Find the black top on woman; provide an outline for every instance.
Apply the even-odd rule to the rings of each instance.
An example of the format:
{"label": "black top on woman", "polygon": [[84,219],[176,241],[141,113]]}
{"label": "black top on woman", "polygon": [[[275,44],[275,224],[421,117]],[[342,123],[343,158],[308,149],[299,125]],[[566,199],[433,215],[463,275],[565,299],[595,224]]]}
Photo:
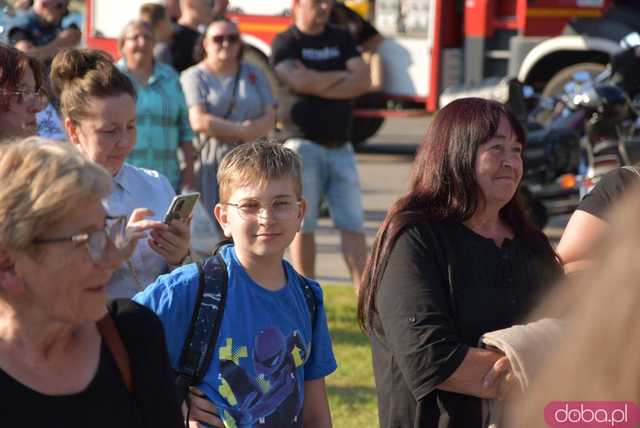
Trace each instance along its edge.
{"label": "black top on woman", "polygon": [[557,257],[543,233],[531,225],[516,195],[523,169],[521,152],[525,139],[523,130],[516,118],[498,102],[469,98],[455,101],[444,108],[435,116],[414,162],[408,193],[392,206],[379,232],[366,268],[358,305],[359,321],[371,338],[381,428],[477,427],[481,425],[481,398],[496,398],[505,390],[511,367],[502,353],[476,347],[482,333],[508,327],[520,320],[560,273]]}

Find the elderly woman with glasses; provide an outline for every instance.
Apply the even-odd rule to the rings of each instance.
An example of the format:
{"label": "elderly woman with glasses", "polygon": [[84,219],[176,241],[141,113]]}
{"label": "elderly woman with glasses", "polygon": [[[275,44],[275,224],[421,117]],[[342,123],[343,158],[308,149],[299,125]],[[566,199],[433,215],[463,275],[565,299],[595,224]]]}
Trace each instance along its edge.
{"label": "elderly woman with glasses", "polygon": [[0,137],[24,136],[36,134],[36,113],[42,109],[46,103],[46,97],[41,88],[43,80],[42,68],[37,60],[8,45],[0,44]]}
{"label": "elderly woman with glasses", "polygon": [[177,427],[181,425],[181,413],[174,394],[172,376],[161,325],[153,313],[129,300],[115,300],[107,306],[106,285],[115,267],[127,256],[135,242],[144,232],[144,228],[130,229],[126,235],[123,221],[107,217],[101,199],[109,194],[112,180],[108,172],[83,156],[72,146],[32,137],[26,140],[0,145],[0,260],[0,397],[0,411],[3,427]]}
{"label": "elderly woman with glasses", "polygon": [[218,201],[218,189],[216,176],[219,164],[224,156],[236,145],[256,140],[267,135],[275,126],[275,102],[266,76],[260,69],[242,61],[243,47],[237,26],[233,22],[223,18],[218,18],[209,25],[203,37],[201,46],[203,57],[200,62],[182,73],[181,81],[189,110],[189,117],[192,129],[198,133],[200,153],[196,165],[196,189],[201,192],[202,200],[213,219],[213,208]]}
{"label": "elderly woman with glasses", "polygon": [[[193,151],[192,140],[194,136],[190,126],[185,98],[176,72],[168,65],[154,61],[153,51],[155,42],[154,32],[151,26],[144,21],[136,20],[129,23],[125,26],[119,39],[119,47],[122,57],[117,65],[132,81],[137,93],[136,106],[136,129],[137,133],[136,144],[127,159],[128,163],[143,168],[153,169],[165,175],[176,190],[180,188],[193,189]],[[180,172],[177,154],[178,147],[184,154],[185,168]]]}
{"label": "elderly woman with glasses", "polygon": [[108,284],[108,291],[111,297],[129,297],[143,289],[159,275],[167,272],[171,266],[179,265],[185,261],[189,253],[190,235],[188,219],[174,220],[168,225],[161,221],[175,193],[167,178],[155,171],[138,168],[124,162],[136,143],[136,91],[129,78],[116,68],[110,58],[98,51],[74,49],[59,52],[52,62],[51,81],[60,98],[65,127],[71,141],[89,158],[105,168],[112,175],[114,184],[113,192],[104,202],[110,214],[122,214],[130,216],[129,225],[149,228],[149,239],[140,240],[132,256],[114,274]]}

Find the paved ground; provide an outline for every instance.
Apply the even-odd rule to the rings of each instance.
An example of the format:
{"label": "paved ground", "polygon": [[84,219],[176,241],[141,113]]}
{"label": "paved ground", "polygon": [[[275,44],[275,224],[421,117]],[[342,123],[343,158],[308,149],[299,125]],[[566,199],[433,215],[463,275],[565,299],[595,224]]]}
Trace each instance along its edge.
{"label": "paved ground", "polygon": [[[387,121],[377,136],[365,146],[362,152],[357,154],[361,182],[363,189],[363,201],[365,209],[365,228],[368,246],[371,246],[378,228],[391,204],[405,191],[413,156],[424,132],[428,119],[395,119]],[[346,284],[350,282],[348,271],[341,255],[339,234],[328,218],[322,218],[316,236],[318,252],[317,265],[317,273],[319,281]]]}

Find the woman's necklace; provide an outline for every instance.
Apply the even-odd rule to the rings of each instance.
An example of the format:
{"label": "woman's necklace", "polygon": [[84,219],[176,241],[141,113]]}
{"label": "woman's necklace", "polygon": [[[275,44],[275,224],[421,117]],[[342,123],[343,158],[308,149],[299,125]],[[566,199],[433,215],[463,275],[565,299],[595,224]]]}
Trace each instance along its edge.
{"label": "woman's necklace", "polygon": [[138,291],[143,291],[144,287],[135,269],[131,260],[132,259],[127,259],[126,264],[130,271],[135,284]]}

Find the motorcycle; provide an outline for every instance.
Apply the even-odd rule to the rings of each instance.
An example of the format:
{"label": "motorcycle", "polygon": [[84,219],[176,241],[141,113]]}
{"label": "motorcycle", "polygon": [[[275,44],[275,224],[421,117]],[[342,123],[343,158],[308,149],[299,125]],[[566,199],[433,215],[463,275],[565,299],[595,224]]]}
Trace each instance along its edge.
{"label": "motorcycle", "polygon": [[546,126],[550,129],[568,129],[576,131],[580,136],[580,142],[577,186],[580,198],[589,192],[606,172],[618,167],[635,163],[640,161],[640,123],[637,112],[640,105],[640,77],[637,72],[640,62],[640,35],[632,32],[622,40],[623,49],[612,56],[611,62],[603,72],[593,78],[588,73],[577,72],[565,86],[564,93],[551,99],[542,100],[540,110],[531,114],[546,116]]}
{"label": "motorcycle", "polygon": [[524,174],[519,193],[524,202],[533,223],[542,228],[546,225],[551,215],[569,212],[577,203],[577,195],[575,175],[578,166],[580,141],[577,132],[569,128],[538,128],[528,123],[527,140],[522,154],[524,167]]}

